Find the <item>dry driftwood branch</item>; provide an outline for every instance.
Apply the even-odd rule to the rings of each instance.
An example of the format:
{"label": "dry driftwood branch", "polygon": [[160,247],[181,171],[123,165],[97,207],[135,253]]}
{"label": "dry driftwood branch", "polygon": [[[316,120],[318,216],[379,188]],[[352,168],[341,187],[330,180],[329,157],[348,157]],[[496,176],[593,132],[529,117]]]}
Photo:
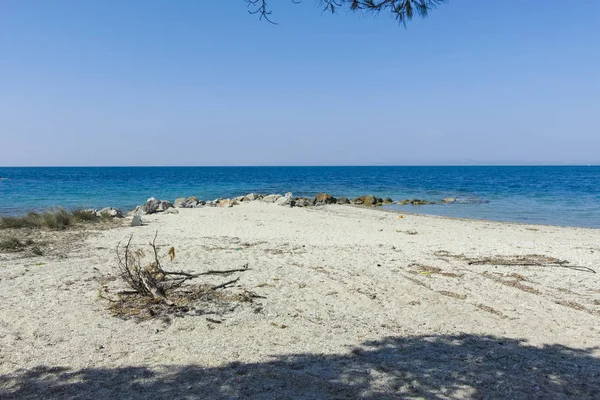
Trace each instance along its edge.
{"label": "dry driftwood branch", "polygon": [[240,278],[239,277],[237,278],[219,285],[215,286],[210,289],[215,290],[227,287],[228,286],[239,281]]}
{"label": "dry driftwood branch", "polygon": [[132,254],[130,249],[133,236],[131,236],[124,248],[124,253],[122,258],[120,251],[120,241],[116,250],[117,254],[118,266],[122,277],[129,286],[136,292],[145,296],[164,299],[165,297],[165,289],[159,284],[164,276],[164,272],[161,267],[158,258],[157,250],[154,241],[151,245],[155,254],[155,262],[144,268],[141,264],[141,254],[139,253],[136,255]]}
{"label": "dry driftwood branch", "polygon": [[235,272],[243,272],[248,270],[248,264],[245,264],[242,268],[226,270],[211,270],[198,274],[198,276],[206,275],[210,275],[227,274]]}
{"label": "dry driftwood branch", "polygon": [[[152,249],[154,261],[147,266],[143,267],[141,259],[145,254],[140,250],[132,251],[131,244],[133,236],[130,237],[121,254],[120,241],[116,248],[119,271],[121,278],[133,289],[126,294],[131,294],[135,293],[153,298],[160,299],[168,304],[167,294],[170,290],[178,288],[187,281],[201,276],[210,275],[227,275],[236,272],[243,272],[248,270],[248,263],[241,268],[225,270],[211,270],[197,274],[193,274],[181,271],[167,271],[162,268],[161,259],[156,242],[158,230],[149,244]],[[214,290],[224,288],[238,281],[240,277],[216,286],[210,289]],[[174,256],[174,248],[170,248],[169,253],[171,260]]]}
{"label": "dry driftwood branch", "polygon": [[249,270],[247,263],[241,268],[225,270],[211,270],[204,272],[196,274],[192,274],[181,271],[178,272],[174,271],[163,271],[166,276],[170,275],[181,276],[184,278],[176,278],[172,280],[186,279],[190,279],[206,275],[215,275],[228,274],[236,272],[244,272]]}
{"label": "dry driftwood branch", "polygon": [[183,284],[193,279],[208,275],[225,276],[235,273],[239,273],[249,270],[247,263],[240,268],[221,270],[210,270],[195,274],[182,271],[172,271],[164,270],[161,261],[167,256],[173,259],[175,255],[175,248],[171,247],[167,252],[162,252],[163,248],[157,246],[157,232],[149,243],[153,251],[145,255],[143,249],[132,245],[132,235],[124,246],[119,243],[116,250],[120,277],[130,286],[110,293],[116,296],[103,296],[109,293],[109,289],[105,286],[99,287],[100,297],[110,302],[109,308],[114,315],[126,319],[133,318],[140,320],[155,318],[169,319],[173,317],[181,317],[187,315],[203,315],[205,307],[215,308],[221,312],[226,312],[231,310],[230,302],[252,302],[256,299],[264,297],[244,289],[232,291],[222,290],[235,286],[240,279],[240,274],[236,277],[232,276],[228,281],[214,286],[209,284]]}

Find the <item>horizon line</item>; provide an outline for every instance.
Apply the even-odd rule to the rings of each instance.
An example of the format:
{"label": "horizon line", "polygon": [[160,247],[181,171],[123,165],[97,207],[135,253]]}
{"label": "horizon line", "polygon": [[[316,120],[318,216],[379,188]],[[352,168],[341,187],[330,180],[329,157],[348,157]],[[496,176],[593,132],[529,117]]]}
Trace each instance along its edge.
{"label": "horizon line", "polygon": [[512,164],[489,164],[484,163],[480,164],[361,164],[329,165],[304,165],[300,164],[276,165],[12,165],[4,166],[0,165],[0,168],[273,168],[288,167],[299,168],[308,167],[312,168],[327,167],[572,167],[576,166],[599,167],[600,163],[547,164],[543,163],[535,164],[518,163]]}

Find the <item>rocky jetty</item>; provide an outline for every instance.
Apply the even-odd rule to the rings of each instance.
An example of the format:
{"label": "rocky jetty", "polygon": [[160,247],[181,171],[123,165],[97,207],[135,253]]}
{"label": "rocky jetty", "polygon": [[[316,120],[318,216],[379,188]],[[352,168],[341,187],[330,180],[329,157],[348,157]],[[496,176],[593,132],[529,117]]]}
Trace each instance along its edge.
{"label": "rocky jetty", "polygon": [[[436,201],[431,201],[417,198],[395,201],[389,197],[383,198],[370,194],[350,199],[345,196],[336,197],[324,192],[318,193],[314,198],[300,197],[295,197],[289,192],[284,195],[278,194],[262,194],[252,193],[232,198],[219,198],[212,200],[204,201],[195,196],[177,198],[173,204],[166,200],[158,200],[153,197],[148,199],[146,203],[136,207],[134,211],[129,214],[144,215],[164,212],[173,209],[170,213],[174,214],[179,213],[173,208],[223,207],[228,208],[255,201],[260,201],[280,206],[295,207],[307,207],[337,204],[342,205],[353,205],[369,207],[375,207],[394,204],[403,205],[413,205],[444,204],[458,203],[463,201],[455,198],[449,197]],[[106,213],[114,217],[123,217],[119,209],[107,208],[95,213]]]}

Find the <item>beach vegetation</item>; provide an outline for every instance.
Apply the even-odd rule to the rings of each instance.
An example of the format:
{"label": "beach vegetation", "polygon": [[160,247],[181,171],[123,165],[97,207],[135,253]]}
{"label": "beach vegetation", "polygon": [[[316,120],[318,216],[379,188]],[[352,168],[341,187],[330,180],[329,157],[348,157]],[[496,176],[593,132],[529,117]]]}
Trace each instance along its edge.
{"label": "beach vegetation", "polygon": [[87,223],[112,222],[114,218],[106,212],[98,216],[94,210],[75,209],[70,212],[62,208],[55,208],[40,212],[30,212],[22,216],[18,216],[4,217],[0,218],[0,229],[20,229],[24,228],[39,229],[46,229],[56,231],[64,230],[76,224]]}
{"label": "beach vegetation", "polygon": [[56,208],[39,213],[37,212],[31,212],[23,216],[7,217],[0,218],[0,228],[5,229],[36,228],[44,228],[52,230],[61,230],[65,229],[71,225],[73,217],[65,210],[61,208]]}
{"label": "beach vegetation", "polygon": [[23,250],[28,246],[33,244],[33,241],[30,239],[25,240],[21,240],[15,237],[11,236],[6,238],[0,239],[0,251],[9,252],[19,252]]}
{"label": "beach vegetation", "polygon": [[75,220],[82,222],[96,222],[100,219],[99,218],[93,210],[82,209],[78,208],[71,211],[71,214]]}
{"label": "beach vegetation", "polygon": [[0,238],[0,252],[9,253],[19,253],[27,250],[32,254],[30,255],[39,256],[43,255],[43,251],[35,241],[30,238],[19,238],[15,236],[8,236],[6,237]]}

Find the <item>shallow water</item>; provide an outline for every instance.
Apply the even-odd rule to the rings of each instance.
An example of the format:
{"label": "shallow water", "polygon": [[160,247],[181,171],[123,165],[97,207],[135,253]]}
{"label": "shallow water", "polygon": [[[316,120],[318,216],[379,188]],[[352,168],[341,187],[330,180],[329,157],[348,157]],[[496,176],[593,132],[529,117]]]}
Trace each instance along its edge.
{"label": "shallow water", "polygon": [[95,208],[111,206],[129,210],[152,196],[173,201],[178,197],[194,195],[206,200],[221,197],[230,197],[254,192],[263,193],[284,193],[290,191],[296,196],[312,196],[322,191],[338,196],[353,196],[372,194],[396,200],[418,198],[437,202],[446,197],[456,197],[460,202],[451,204],[392,206],[399,210],[438,215],[508,221],[600,228],[600,167],[596,166],[474,167],[414,167],[56,167],[0,168],[0,215],[11,215],[55,206]]}

